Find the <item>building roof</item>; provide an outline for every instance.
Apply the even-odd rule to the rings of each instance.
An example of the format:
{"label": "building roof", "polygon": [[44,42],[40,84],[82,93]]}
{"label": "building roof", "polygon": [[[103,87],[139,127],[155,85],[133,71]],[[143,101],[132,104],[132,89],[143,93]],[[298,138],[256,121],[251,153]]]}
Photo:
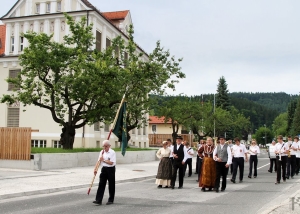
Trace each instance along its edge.
{"label": "building roof", "polygon": [[166,124],[164,123],[169,124],[171,124],[171,120],[169,119],[166,123],[165,121],[165,117],[151,116],[149,116],[149,124]]}
{"label": "building roof", "polygon": [[123,10],[125,11],[120,11],[106,12],[102,12],[102,13],[107,19],[114,20],[124,20],[128,14],[129,10]]}

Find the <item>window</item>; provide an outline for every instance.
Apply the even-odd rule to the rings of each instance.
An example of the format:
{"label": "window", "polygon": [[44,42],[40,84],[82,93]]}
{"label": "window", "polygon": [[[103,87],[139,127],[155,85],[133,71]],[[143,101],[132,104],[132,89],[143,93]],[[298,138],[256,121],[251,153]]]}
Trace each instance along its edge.
{"label": "window", "polygon": [[98,122],[94,123],[94,131],[100,131],[100,124],[101,123]]}
{"label": "window", "polygon": [[24,37],[22,37],[21,35],[20,40],[20,46],[19,50],[22,51],[23,51],[23,50]]}
{"label": "window", "polygon": [[51,11],[51,3],[50,2],[46,2],[46,13],[50,13]]}
{"label": "window", "polygon": [[136,128],[135,128],[133,129],[132,130],[132,134],[136,134]]}
{"label": "window", "polygon": [[96,31],[96,50],[101,51],[101,33],[98,31]]}
{"label": "window", "polygon": [[57,11],[60,12],[61,10],[61,1],[58,1],[57,4]]}
{"label": "window", "polygon": [[[62,148],[62,146],[61,144],[60,141],[56,140],[53,141],[53,148]],[[46,145],[46,144],[45,144]],[[46,147],[46,146],[45,146]]]}
{"label": "window", "polygon": [[36,4],[36,13],[38,13],[39,15],[40,11],[40,4]]}
{"label": "window", "polygon": [[107,49],[110,45],[111,47],[111,43],[110,39],[106,38],[106,47]]}
{"label": "window", "polygon": [[109,131],[110,125],[109,124],[105,124],[104,126],[104,130],[105,132],[109,132],[110,130]]}
{"label": "window", "polygon": [[46,148],[46,140],[31,140],[31,147],[35,147]]}
{"label": "window", "polygon": [[14,37],[11,37],[11,52],[14,52],[14,44],[15,42]]}
{"label": "window", "polygon": [[20,111],[19,107],[8,107],[7,120],[7,127],[19,127],[19,121]]}
{"label": "window", "polygon": [[156,127],[157,129],[156,125],[152,125],[152,131],[155,135],[156,131]]}
{"label": "window", "polygon": [[[18,70],[9,70],[9,78],[17,78],[19,73],[20,73],[21,70],[20,69]],[[8,91],[17,90],[20,88],[15,85],[16,84],[8,83],[8,84]]]}
{"label": "window", "polygon": [[146,126],[144,124],[143,129],[143,135],[146,135]]}
{"label": "window", "polygon": [[141,135],[141,128],[138,128],[138,135]]}
{"label": "window", "polygon": [[96,141],[96,148],[100,148],[100,141]]}

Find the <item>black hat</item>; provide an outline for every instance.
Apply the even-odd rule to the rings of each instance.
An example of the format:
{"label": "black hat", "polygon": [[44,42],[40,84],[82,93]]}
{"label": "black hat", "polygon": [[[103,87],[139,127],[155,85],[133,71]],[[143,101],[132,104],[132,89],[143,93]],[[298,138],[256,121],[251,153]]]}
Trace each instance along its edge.
{"label": "black hat", "polygon": [[176,139],[180,139],[183,140],[182,136],[177,136]]}

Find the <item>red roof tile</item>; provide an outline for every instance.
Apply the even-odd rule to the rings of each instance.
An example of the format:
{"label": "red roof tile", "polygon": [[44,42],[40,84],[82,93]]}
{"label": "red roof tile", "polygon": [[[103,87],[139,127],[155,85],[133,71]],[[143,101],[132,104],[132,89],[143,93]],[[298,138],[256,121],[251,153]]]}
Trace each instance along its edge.
{"label": "red roof tile", "polygon": [[112,20],[121,20],[125,19],[129,11],[130,10],[126,10],[124,11],[120,11],[106,12],[102,12],[102,13],[107,19]]}
{"label": "red roof tile", "polygon": [[[165,122],[165,117],[150,116],[149,117],[149,124],[164,124]],[[171,120],[170,119],[165,123],[170,124],[171,124]]]}

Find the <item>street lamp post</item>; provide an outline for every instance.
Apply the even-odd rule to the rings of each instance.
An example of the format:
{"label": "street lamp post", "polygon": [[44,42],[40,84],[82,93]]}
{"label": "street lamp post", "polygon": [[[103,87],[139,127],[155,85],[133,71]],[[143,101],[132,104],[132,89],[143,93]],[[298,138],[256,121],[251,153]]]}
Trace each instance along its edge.
{"label": "street lamp post", "polygon": [[266,130],[266,124],[264,124],[265,130],[265,146],[267,143]]}

